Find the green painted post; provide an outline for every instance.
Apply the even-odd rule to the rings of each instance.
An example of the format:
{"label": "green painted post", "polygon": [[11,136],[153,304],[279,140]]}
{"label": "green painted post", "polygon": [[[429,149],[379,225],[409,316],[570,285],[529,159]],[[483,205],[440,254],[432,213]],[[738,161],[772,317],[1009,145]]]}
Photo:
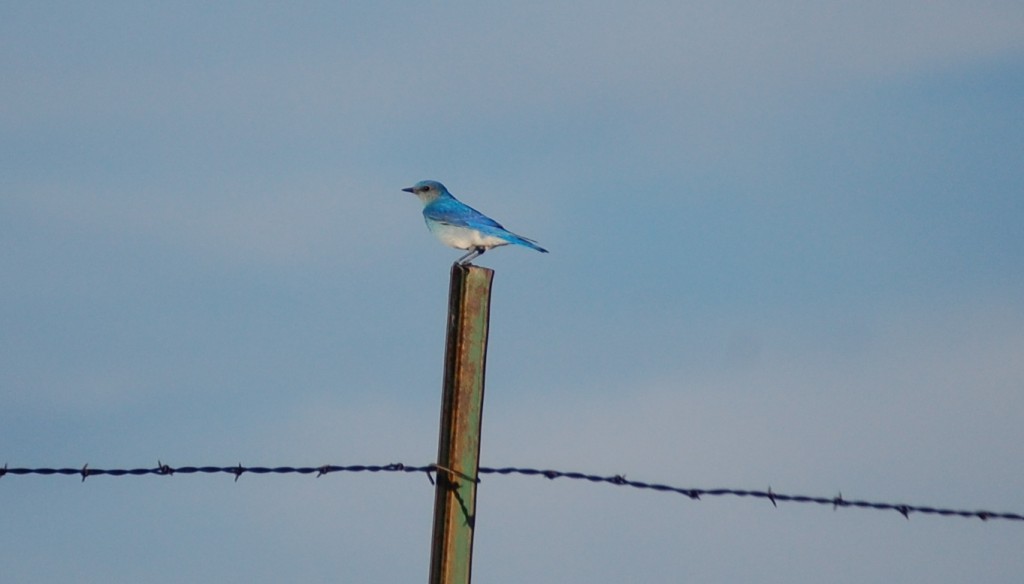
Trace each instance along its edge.
{"label": "green painted post", "polygon": [[470,584],[473,536],[475,524],[476,482],[479,457],[491,286],[493,270],[470,265],[466,266],[455,264],[452,268],[438,453],[430,575],[429,584]]}

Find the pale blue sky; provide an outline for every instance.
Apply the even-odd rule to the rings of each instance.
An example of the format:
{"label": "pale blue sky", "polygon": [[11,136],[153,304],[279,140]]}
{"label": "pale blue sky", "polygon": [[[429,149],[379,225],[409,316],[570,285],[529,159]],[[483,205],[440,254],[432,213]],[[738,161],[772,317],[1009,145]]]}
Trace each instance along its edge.
{"label": "pale blue sky", "polygon": [[[430,463],[435,457],[448,270],[457,255],[427,234],[417,199],[399,190],[421,179],[440,179],[456,196],[551,250],[499,249],[478,262],[496,270],[481,464],[551,467],[701,488],[726,487],[1024,513],[1024,172],[1024,6],[1019,2],[901,1],[839,5],[810,2],[453,4],[100,3],[0,3],[0,463],[23,466],[267,465]],[[198,476],[127,478],[5,477],[0,484],[5,513],[0,560],[9,581],[422,581],[427,575],[433,490],[423,476],[338,474],[326,477]],[[576,482],[489,476],[480,488],[474,582],[1018,582],[1024,568],[1022,524],[788,505],[733,498],[701,501]]]}

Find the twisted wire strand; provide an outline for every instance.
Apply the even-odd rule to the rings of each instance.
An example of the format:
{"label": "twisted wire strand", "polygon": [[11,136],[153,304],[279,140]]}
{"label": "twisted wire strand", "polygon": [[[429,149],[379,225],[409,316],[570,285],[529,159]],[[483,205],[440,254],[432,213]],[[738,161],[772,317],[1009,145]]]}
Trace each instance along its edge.
{"label": "twisted wire strand", "polygon": [[[562,478],[614,485],[683,495],[692,500],[699,500],[703,497],[729,496],[765,499],[777,507],[779,502],[826,505],[834,508],[855,508],[896,511],[908,519],[911,513],[949,517],[977,518],[984,521],[995,519],[1024,521],[1024,514],[978,510],[972,511],[897,503],[875,502],[845,499],[841,494],[833,497],[821,497],[776,493],[772,489],[758,490],[720,488],[716,489],[686,488],[626,479],[624,475],[606,476],[576,472],[516,467],[480,467],[475,481],[480,482],[479,475],[491,474],[542,477],[552,480]],[[286,466],[271,467],[257,466],[190,466],[172,467],[159,461],[154,468],[112,469],[92,468],[87,464],[79,468],[10,468],[6,465],[0,469],[0,479],[10,475],[57,475],[80,476],[82,481],[92,476],[138,476],[149,475],[170,476],[178,474],[231,474],[236,482],[243,474],[312,474],[318,477],[337,472],[388,472],[425,473],[433,485],[432,473],[447,472],[454,475],[460,474],[434,464],[415,466],[396,463],[381,465],[358,465]]]}

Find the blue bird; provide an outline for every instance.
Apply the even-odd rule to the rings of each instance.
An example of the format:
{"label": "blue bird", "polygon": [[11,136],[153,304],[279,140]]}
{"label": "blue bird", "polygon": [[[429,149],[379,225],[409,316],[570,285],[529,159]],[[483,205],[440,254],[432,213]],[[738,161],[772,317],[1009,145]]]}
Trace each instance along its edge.
{"label": "blue bird", "polygon": [[423,214],[428,229],[444,244],[457,249],[470,250],[456,261],[459,265],[465,265],[491,248],[510,244],[528,247],[543,253],[549,253],[533,240],[517,235],[507,230],[497,222],[461,202],[451,195],[443,184],[430,180],[425,180],[402,190],[416,195],[424,205]]}

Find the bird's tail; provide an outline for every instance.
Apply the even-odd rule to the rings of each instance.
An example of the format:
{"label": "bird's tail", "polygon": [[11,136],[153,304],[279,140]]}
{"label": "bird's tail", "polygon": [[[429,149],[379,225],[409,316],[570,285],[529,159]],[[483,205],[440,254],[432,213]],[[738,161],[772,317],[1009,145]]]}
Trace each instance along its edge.
{"label": "bird's tail", "polygon": [[542,253],[550,253],[546,249],[538,245],[534,240],[513,234],[510,233],[509,241],[515,244],[530,248]]}

